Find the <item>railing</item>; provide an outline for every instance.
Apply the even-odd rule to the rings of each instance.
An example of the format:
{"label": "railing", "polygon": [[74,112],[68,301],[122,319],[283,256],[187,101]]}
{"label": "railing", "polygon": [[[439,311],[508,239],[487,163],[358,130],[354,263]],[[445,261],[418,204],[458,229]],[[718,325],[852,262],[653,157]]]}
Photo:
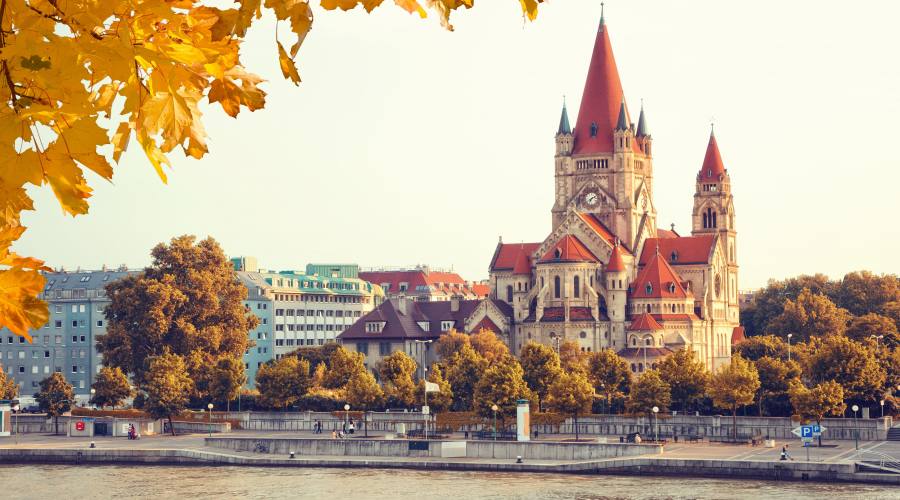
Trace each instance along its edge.
{"label": "railing", "polygon": [[[881,468],[894,473],[900,474],[900,459],[884,453],[867,450],[857,451],[856,461],[868,465],[875,465]],[[876,460],[860,459],[860,456],[870,456],[875,457]]]}

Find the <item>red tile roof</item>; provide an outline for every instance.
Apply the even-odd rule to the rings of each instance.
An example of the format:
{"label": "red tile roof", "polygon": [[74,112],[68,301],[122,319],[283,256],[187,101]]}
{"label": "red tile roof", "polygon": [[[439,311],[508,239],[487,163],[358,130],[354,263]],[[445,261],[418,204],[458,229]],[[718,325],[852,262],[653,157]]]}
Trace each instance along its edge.
{"label": "red tile roof", "polygon": [[673,230],[658,229],[660,228],[657,229],[657,234],[659,238],[664,239],[674,238],[678,238],[680,236]]}
{"label": "red tile roof", "polygon": [[543,309],[543,315],[540,321],[543,322],[563,322],[565,319],[565,312],[563,307],[548,307]]}
{"label": "red tile roof", "polygon": [[[594,214],[582,212],[578,212],[579,217],[594,231],[611,245],[615,245],[616,237]],[[629,250],[624,247],[625,252]]]}
{"label": "red tile roof", "polygon": [[593,310],[589,307],[571,307],[569,311],[569,315],[570,321],[577,321],[594,320]]}
{"label": "red tile roof", "polygon": [[686,298],[688,295],[681,283],[681,279],[660,254],[654,253],[645,267],[640,271],[631,288],[631,298],[639,299],[646,298]]}
{"label": "red tile roof", "polygon": [[726,173],[714,134],[711,132],[707,149],[702,167],[698,175],[701,181],[718,181],[720,176]]}
{"label": "red tile roof", "polygon": [[606,267],[606,272],[620,272],[625,270],[624,264],[622,260],[620,246],[619,244],[616,244],[612,252],[608,263]]}
{"label": "red tile roof", "polygon": [[459,295],[485,297],[489,292],[489,287],[483,285],[481,289],[483,293],[475,292],[474,287],[479,285],[470,286],[459,274],[453,273],[433,271],[429,272],[419,269],[399,271],[364,271],[359,273],[359,277],[364,280],[378,285],[387,284],[388,288],[384,291],[389,294],[396,294],[400,292],[400,283],[407,283],[406,294],[413,295],[426,293],[452,295]]}
{"label": "red tile roof", "polygon": [[[671,265],[696,264],[704,264],[709,262],[714,248],[716,239],[716,235],[702,235],[698,236],[671,238],[649,238],[645,241],[639,264],[643,267],[656,255],[658,246],[659,252]],[[675,258],[673,261],[673,252],[675,252]]]}
{"label": "red tile roof", "polygon": [[540,262],[555,262],[559,261],[582,262],[598,262],[597,258],[577,237],[567,234],[562,238],[543,255]]}
{"label": "red tile roof", "polygon": [[525,250],[521,250],[517,256],[513,269],[513,274],[518,275],[531,275],[531,267],[529,254],[524,251]]}
{"label": "red tile roof", "polygon": [[664,329],[649,313],[642,313],[633,319],[627,330],[634,331],[658,331]]}
{"label": "red tile roof", "polygon": [[666,356],[675,352],[666,347],[629,347],[621,350],[617,353],[620,357],[634,359],[632,358],[642,359],[645,354],[649,358],[656,358]]}
{"label": "red tile roof", "polygon": [[473,284],[471,287],[472,291],[477,297],[482,298],[487,297],[490,293],[490,286],[485,284]]}
{"label": "red tile roof", "polygon": [[731,340],[731,345],[735,345],[745,340],[745,331],[744,327],[738,326],[733,329]]}
{"label": "red tile roof", "polygon": [[524,252],[527,255],[532,255],[542,243],[525,243],[507,244],[499,243],[491,262],[490,267],[491,271],[509,270],[513,270],[520,252]]}

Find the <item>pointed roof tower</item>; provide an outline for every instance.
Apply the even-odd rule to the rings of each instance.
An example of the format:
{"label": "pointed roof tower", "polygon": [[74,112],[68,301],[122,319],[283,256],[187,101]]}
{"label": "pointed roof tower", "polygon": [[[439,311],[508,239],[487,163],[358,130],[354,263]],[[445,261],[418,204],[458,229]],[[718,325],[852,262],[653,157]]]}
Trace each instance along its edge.
{"label": "pointed roof tower", "polygon": [[633,298],[688,298],[688,293],[681,284],[681,279],[677,274],[660,254],[657,246],[656,253],[644,267],[634,281],[631,296]]}
{"label": "pointed roof tower", "polygon": [[[605,153],[614,152],[613,134],[624,97],[623,91],[603,14],[602,12],[576,123],[573,153],[578,154]],[[627,107],[625,111],[627,119]]]}
{"label": "pointed roof tower", "polygon": [[565,98],[564,100],[557,135],[570,134],[572,133],[567,112],[566,104],[565,105]]}
{"label": "pointed roof tower", "polygon": [[617,238],[608,263],[605,268],[607,272],[620,272],[625,270],[624,264],[621,255],[620,246]]}
{"label": "pointed roof tower", "polygon": [[650,136],[644,110],[643,102],[642,101],[636,133],[636,137],[646,137]]}
{"label": "pointed roof tower", "polygon": [[524,248],[520,249],[513,268],[513,275],[531,275],[531,267],[528,256]]}
{"label": "pointed roof tower", "polygon": [[720,176],[726,173],[713,130],[711,130],[710,136],[707,149],[702,167],[698,177],[702,180],[718,181]]}
{"label": "pointed roof tower", "polygon": [[593,254],[577,237],[567,234],[557,242],[554,246],[547,250],[539,262],[556,262],[560,261],[577,262],[597,262],[597,258]]}
{"label": "pointed roof tower", "polygon": [[629,120],[627,115],[626,106],[624,97],[620,105],[616,127],[615,131],[623,131],[629,129]]}

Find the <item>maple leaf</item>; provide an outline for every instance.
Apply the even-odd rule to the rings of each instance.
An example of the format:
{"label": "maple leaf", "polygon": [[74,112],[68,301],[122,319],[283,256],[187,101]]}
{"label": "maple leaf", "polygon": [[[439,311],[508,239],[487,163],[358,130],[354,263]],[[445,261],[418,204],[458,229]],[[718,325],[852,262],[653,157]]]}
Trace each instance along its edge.
{"label": "maple leaf", "polygon": [[15,333],[24,337],[30,342],[32,338],[28,332],[29,327],[35,328],[46,323],[49,318],[49,312],[46,306],[37,297],[44,287],[44,278],[36,271],[29,271],[19,266],[4,270],[0,270],[0,323]]}
{"label": "maple leaf", "polygon": [[285,50],[283,46],[280,42],[276,42],[278,49],[280,68],[285,78],[289,78],[295,85],[299,85],[301,80],[294,62]]}

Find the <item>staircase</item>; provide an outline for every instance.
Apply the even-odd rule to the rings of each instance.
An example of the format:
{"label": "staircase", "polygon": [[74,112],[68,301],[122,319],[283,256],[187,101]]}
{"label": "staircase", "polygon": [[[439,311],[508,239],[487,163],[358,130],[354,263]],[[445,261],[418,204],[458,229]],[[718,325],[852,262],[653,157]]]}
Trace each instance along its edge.
{"label": "staircase", "polygon": [[887,440],[890,441],[900,441],[900,427],[892,427],[892,428],[888,430],[887,436]]}

